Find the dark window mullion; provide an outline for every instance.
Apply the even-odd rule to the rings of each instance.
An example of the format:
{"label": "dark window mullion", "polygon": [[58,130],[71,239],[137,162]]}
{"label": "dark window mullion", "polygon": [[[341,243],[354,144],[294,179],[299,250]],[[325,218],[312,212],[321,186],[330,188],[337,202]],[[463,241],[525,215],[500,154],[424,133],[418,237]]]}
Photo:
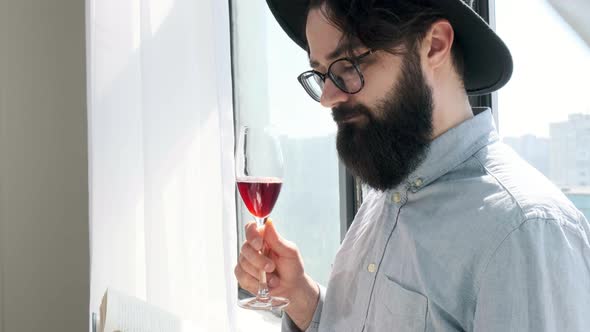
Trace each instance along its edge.
{"label": "dark window mullion", "polygon": [[342,241],[353,220],[357,210],[360,205],[356,198],[356,193],[361,190],[360,186],[357,186],[355,179],[341,162],[339,164],[339,184],[340,206],[341,240]]}
{"label": "dark window mullion", "polygon": [[[487,22],[490,23],[490,14],[491,10],[490,5],[494,5],[493,0],[473,0],[473,6],[474,10]],[[492,94],[484,94],[486,95],[474,96],[469,97],[470,102],[472,106],[477,107],[488,107],[492,108],[493,104],[493,99]]]}

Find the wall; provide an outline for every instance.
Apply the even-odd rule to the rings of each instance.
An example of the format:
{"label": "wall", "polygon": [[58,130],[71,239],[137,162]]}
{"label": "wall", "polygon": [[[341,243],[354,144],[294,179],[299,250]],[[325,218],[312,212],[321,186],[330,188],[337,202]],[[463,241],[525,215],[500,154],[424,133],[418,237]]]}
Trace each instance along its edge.
{"label": "wall", "polygon": [[85,51],[85,1],[71,0],[37,1],[33,0],[1,0],[0,5],[0,332],[41,331],[88,331],[89,274],[88,187]]}
{"label": "wall", "polygon": [[547,0],[551,5],[590,47],[590,23],[588,23],[590,19],[590,3],[586,0],[574,0],[570,1],[556,0]]}

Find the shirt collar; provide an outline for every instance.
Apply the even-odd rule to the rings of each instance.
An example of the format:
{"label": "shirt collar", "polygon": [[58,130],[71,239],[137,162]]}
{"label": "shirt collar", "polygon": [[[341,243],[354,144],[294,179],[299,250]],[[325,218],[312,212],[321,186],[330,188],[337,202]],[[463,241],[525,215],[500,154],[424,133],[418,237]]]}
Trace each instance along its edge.
{"label": "shirt collar", "polygon": [[488,108],[473,108],[475,116],[467,120],[455,127],[447,131],[432,141],[426,158],[417,169],[408,176],[406,182],[400,185],[408,186],[414,192],[419,190],[448,172],[466,160],[482,148],[489,144],[499,140],[491,110]]}

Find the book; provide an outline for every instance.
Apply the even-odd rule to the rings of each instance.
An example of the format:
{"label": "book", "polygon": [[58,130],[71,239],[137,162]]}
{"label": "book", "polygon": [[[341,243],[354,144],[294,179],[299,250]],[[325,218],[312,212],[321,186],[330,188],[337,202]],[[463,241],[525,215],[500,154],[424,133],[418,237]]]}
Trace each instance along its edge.
{"label": "book", "polygon": [[127,295],[109,288],[103,296],[100,308],[100,315],[98,329],[99,332],[187,332],[194,331],[190,322],[184,321],[175,315],[135,297]]}

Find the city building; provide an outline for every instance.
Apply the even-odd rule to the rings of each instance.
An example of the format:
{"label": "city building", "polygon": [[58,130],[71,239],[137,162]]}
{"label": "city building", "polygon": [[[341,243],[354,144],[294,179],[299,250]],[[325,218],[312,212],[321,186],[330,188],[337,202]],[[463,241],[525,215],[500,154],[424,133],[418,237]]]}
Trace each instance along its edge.
{"label": "city building", "polygon": [[548,178],[550,178],[550,140],[547,138],[537,137],[533,135],[525,135],[521,137],[504,137],[502,141],[508,145],[524,159]]}
{"label": "city building", "polygon": [[590,115],[584,114],[570,114],[567,122],[553,123],[550,126],[550,177],[552,181],[562,188],[575,187],[583,187],[590,186]]}

